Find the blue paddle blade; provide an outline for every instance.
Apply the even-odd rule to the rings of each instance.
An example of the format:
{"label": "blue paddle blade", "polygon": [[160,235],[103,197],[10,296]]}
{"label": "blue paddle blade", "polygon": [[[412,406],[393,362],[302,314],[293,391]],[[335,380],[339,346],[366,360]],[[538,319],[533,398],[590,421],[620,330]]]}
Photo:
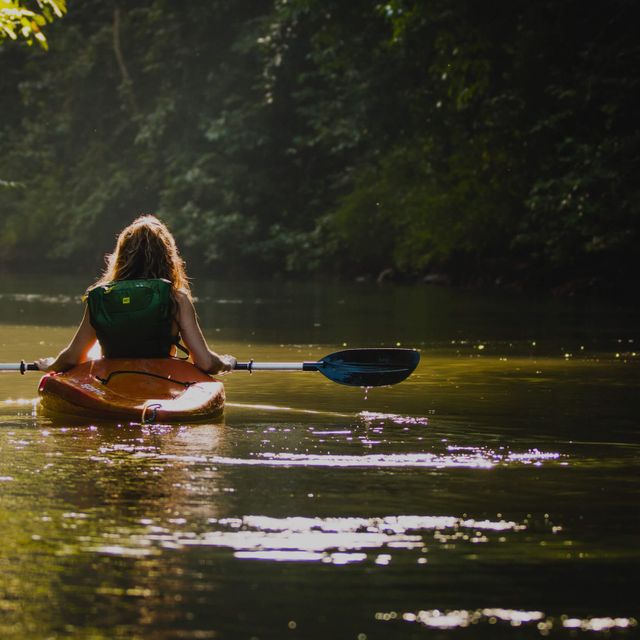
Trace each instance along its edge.
{"label": "blue paddle blade", "polygon": [[345,385],[365,387],[384,386],[396,384],[406,379],[416,368],[420,360],[420,355],[418,351],[410,349],[388,348],[364,349],[350,349],[338,352],[325,357],[317,363],[317,370],[332,381]]}

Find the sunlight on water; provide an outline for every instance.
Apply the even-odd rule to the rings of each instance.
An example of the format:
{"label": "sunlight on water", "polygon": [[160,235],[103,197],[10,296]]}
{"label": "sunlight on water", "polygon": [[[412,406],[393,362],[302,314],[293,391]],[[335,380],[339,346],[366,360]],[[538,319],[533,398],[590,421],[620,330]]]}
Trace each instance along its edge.
{"label": "sunlight on water", "polygon": [[[559,453],[543,452],[536,449],[525,452],[497,451],[476,447],[450,446],[451,453],[435,454],[429,453],[367,454],[363,455],[331,454],[275,453],[270,452],[254,454],[254,458],[240,458],[220,456],[179,456],[168,454],[157,456],[163,459],[184,462],[194,462],[218,465],[308,467],[357,468],[435,468],[439,469],[459,467],[481,469],[489,469],[499,466],[518,464],[533,465],[540,465],[546,462],[557,461],[562,457]],[[136,448],[136,457],[156,456],[156,453],[147,453]]]}
{"label": "sunlight on water", "polygon": [[[391,553],[380,554],[380,550],[414,550],[424,554],[429,552],[425,536],[429,535],[433,544],[448,545],[453,542],[475,544],[501,541],[505,532],[519,533],[528,530],[528,524],[505,520],[480,520],[450,516],[418,516],[404,515],[375,518],[345,517],[338,518],[294,517],[280,518],[256,515],[250,515],[237,518],[210,518],[207,522],[212,529],[198,533],[183,529],[174,529],[145,522],[144,533],[130,532],[122,541],[112,540],[109,544],[84,547],[84,551],[113,555],[134,556],[147,556],[159,553],[161,549],[177,549],[183,547],[220,547],[233,549],[237,558],[260,560],[320,562],[338,564],[362,562],[372,557],[362,550],[375,550],[373,559],[376,564],[389,564],[393,557]],[[187,525],[186,521],[178,519],[174,524]],[[418,560],[421,565],[425,557],[421,555]],[[556,533],[562,527],[555,527]]]}
{"label": "sunlight on water", "polygon": [[338,417],[343,418],[352,416],[349,414],[331,411],[322,411],[310,409],[303,409],[279,405],[263,404],[254,404],[227,402],[225,405],[227,409],[242,409],[257,410],[269,412],[297,413],[304,415],[318,415]]}
{"label": "sunlight on water", "polygon": [[34,293],[0,293],[0,300],[5,300],[9,302],[40,303],[44,303],[54,305],[67,305],[76,302],[80,299],[80,296],[71,296],[62,294],[54,295]]}
{"label": "sunlight on water", "polygon": [[358,415],[367,422],[371,423],[377,421],[383,421],[381,422],[389,421],[396,424],[403,425],[417,425],[428,426],[428,418],[422,417],[405,416],[397,414],[361,411]]}
{"label": "sunlight on water", "polygon": [[320,561],[329,564],[342,565],[354,562],[360,562],[366,559],[366,554],[338,552],[326,554],[302,551],[282,550],[260,550],[256,551],[239,551],[233,554],[237,558],[244,559],[291,562],[299,562]]}
{"label": "sunlight on water", "polygon": [[463,628],[483,623],[493,625],[505,623],[513,627],[519,627],[523,625],[535,625],[541,635],[548,635],[553,629],[560,628],[584,631],[603,632],[618,630],[626,630],[637,626],[637,619],[630,617],[600,617],[578,618],[565,615],[555,616],[548,616],[539,611],[526,611],[501,608],[486,608],[473,610],[421,610],[415,613],[410,612],[400,613],[394,611],[388,612],[379,612],[374,615],[376,620],[387,622],[399,620],[411,623],[417,623],[426,627],[444,630],[448,629]]}
{"label": "sunlight on water", "polygon": [[0,402],[0,407],[4,407],[27,406],[31,407],[35,409],[39,403],[39,398],[6,398]]}
{"label": "sunlight on water", "polygon": [[88,551],[104,554],[117,556],[136,557],[145,557],[161,553],[156,549],[147,549],[142,547],[136,548],[114,545],[111,546],[107,545],[97,547],[84,549]]}

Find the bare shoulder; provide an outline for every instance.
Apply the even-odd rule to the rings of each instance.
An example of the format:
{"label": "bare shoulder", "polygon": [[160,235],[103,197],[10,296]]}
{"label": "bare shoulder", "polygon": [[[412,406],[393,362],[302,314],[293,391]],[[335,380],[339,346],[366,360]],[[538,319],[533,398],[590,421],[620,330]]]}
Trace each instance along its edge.
{"label": "bare shoulder", "polygon": [[193,306],[189,293],[184,289],[177,289],[174,294],[177,303],[181,306]]}
{"label": "bare shoulder", "polygon": [[178,316],[181,320],[181,323],[186,322],[188,318],[195,315],[195,309],[191,297],[187,291],[182,289],[180,289],[175,291],[175,299],[178,307],[177,312]]}

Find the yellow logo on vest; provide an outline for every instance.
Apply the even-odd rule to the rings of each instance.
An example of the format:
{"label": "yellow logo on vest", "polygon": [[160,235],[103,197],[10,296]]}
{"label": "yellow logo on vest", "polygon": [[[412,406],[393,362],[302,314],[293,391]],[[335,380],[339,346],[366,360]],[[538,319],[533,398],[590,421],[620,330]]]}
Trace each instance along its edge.
{"label": "yellow logo on vest", "polygon": [[122,304],[130,304],[130,297],[123,297],[122,300]]}

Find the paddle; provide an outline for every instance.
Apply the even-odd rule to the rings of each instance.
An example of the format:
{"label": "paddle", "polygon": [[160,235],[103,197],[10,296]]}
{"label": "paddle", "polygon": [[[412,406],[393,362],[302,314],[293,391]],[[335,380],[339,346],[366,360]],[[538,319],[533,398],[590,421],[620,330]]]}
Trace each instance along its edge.
{"label": "paddle", "polygon": [[398,383],[406,379],[416,368],[420,359],[420,355],[418,351],[410,349],[390,348],[364,348],[344,350],[325,356],[320,361],[296,363],[289,362],[275,363],[262,363],[250,361],[249,363],[237,363],[236,370],[254,371],[258,370],[303,371],[318,371],[330,380],[344,385],[365,387],[384,386]]}
{"label": "paddle", "polygon": [[[396,384],[406,379],[416,368],[420,359],[419,352],[411,349],[389,348],[364,348],[362,349],[349,349],[330,354],[318,361],[298,362],[259,362],[237,363],[235,369],[252,371],[265,370],[290,371],[318,371],[330,380],[344,385],[364,387],[383,386]],[[0,371],[34,371],[38,370],[35,364],[22,362],[18,363],[0,363]]]}
{"label": "paddle", "polygon": [[26,363],[22,361],[18,363],[0,363],[0,371],[18,371],[23,374],[27,371],[39,371],[38,367],[33,363]]}

